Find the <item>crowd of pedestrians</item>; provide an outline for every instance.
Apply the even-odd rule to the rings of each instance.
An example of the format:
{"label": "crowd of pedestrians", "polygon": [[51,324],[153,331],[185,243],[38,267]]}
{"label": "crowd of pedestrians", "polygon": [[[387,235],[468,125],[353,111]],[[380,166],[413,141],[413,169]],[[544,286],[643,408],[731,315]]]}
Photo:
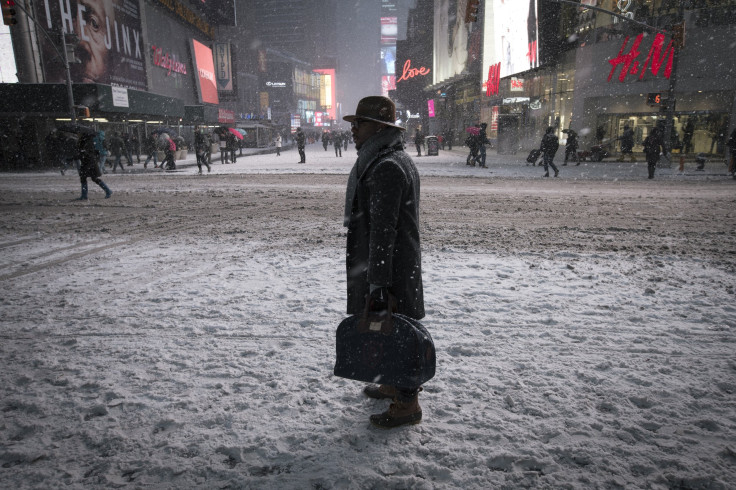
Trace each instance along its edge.
{"label": "crowd of pedestrians", "polygon": [[[143,169],[153,160],[154,169],[176,170],[176,151],[185,143],[184,139],[165,130],[154,131],[140,140],[136,132],[113,131],[108,134],[78,124],[78,131],[61,128],[52,130],[45,138],[44,145],[47,158],[57,163],[62,176],[72,168],[80,175],[82,188],[81,199],[87,199],[88,191],[87,180],[90,179],[105,191],[105,197],[109,198],[113,193],[100,178],[110,169],[111,173],[125,172],[124,158],[128,167],[141,162],[141,153],[145,157]],[[686,154],[693,151],[693,123],[689,120],[683,127],[682,146],[666,145],[664,121],[660,121],[649,129],[642,141],[641,127],[635,132],[628,123],[624,123],[622,132],[608,142],[620,142],[619,163],[626,159],[635,164],[634,147],[638,140],[647,163],[648,178],[653,179],[660,159],[671,159],[670,150],[674,149]],[[193,147],[200,176],[205,166],[211,172],[213,151],[219,149],[221,164],[236,163],[237,150],[240,146],[236,131],[222,126],[211,132],[202,127],[195,127]],[[291,137],[296,144],[301,164],[306,163],[306,144],[321,142],[325,152],[332,145],[336,157],[340,158],[354,137],[348,131],[325,130],[320,133],[304,131],[300,126],[293,135],[276,133],[271,143],[279,157],[284,143]],[[545,167],[543,177],[549,177],[551,168],[557,178],[561,172],[554,161],[560,145],[558,136],[559,128],[550,126],[545,131],[538,148],[532,151],[527,159],[528,163]],[[466,165],[474,167],[487,168],[487,146],[495,143],[488,138],[488,124],[480,123],[467,128],[464,145],[467,149]],[[574,161],[577,167],[590,152],[581,151],[577,130],[570,128],[560,131],[566,135],[563,167]],[[736,128],[727,139],[723,137],[729,174],[736,180]],[[408,140],[413,142],[419,158],[428,140],[420,126],[415,129],[412,140],[401,135],[405,148]],[[445,130],[435,137],[442,150],[452,150],[456,138],[453,130]],[[160,153],[164,155],[159,165]],[[680,138],[675,133],[673,140]],[[721,137],[728,131],[722,130]]]}

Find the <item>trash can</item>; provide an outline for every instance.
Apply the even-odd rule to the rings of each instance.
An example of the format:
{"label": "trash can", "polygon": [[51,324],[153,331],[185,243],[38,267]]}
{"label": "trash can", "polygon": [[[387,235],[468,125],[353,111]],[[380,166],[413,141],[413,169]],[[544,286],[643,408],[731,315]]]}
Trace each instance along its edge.
{"label": "trash can", "polygon": [[439,148],[439,142],[437,136],[427,136],[425,139],[427,150],[427,156],[438,156]]}
{"label": "trash can", "polygon": [[697,166],[696,170],[701,171],[703,171],[706,163],[707,163],[707,159],[705,154],[703,153],[698,153],[696,157],[696,160]]}

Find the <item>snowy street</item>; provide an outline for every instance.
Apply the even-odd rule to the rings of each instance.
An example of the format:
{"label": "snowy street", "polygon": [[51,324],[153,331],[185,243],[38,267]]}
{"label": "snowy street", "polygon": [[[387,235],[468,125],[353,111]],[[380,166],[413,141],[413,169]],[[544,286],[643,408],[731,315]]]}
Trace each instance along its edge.
{"label": "snowy street", "polygon": [[524,156],[488,155],[488,169],[466,167],[464,149],[415,158],[421,177],[422,244],[427,327],[437,344],[437,374],[419,395],[424,417],[420,424],[387,431],[369,426],[368,415],[384,411],[388,402],[365,399],[362,384],[333,376],[335,328],[345,315],[344,230],[342,220],[346,179],[356,155],[353,144],[341,157],[317,144],[307,146],[307,165],[299,165],[296,150],[246,156],[227,166],[215,159],[211,173],[199,176],[192,156],[171,173],[134,164],[132,172],[102,176],[114,193],[110,199],[91,181],[88,202],[77,201],[80,180],[70,172],[0,174],[0,488],[213,488],[334,489],[645,488],[728,489],[736,479],[736,186],[722,162],[710,161],[701,173],[690,162],[682,175],[675,165],[646,180],[646,163],[590,162],[560,168],[560,178],[542,179],[542,169],[525,165]]}

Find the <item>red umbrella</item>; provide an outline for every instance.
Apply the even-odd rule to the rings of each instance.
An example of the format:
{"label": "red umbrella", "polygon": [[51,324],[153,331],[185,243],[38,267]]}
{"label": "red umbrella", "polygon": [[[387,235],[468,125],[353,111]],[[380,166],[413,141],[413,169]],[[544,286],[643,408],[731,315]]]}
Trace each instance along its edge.
{"label": "red umbrella", "polygon": [[244,139],[242,134],[240,132],[233,128],[228,128],[229,131],[239,139],[242,140]]}
{"label": "red umbrella", "polygon": [[468,127],[465,131],[476,136],[480,134],[480,128],[476,127]]}

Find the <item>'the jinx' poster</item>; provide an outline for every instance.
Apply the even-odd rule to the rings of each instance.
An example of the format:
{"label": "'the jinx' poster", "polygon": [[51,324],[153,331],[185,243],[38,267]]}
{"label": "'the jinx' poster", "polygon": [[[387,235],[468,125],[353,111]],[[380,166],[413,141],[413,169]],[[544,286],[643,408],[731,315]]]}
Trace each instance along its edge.
{"label": "'the jinx' poster", "polygon": [[114,85],[142,90],[146,90],[145,50],[141,26],[141,14],[139,0],[43,0],[35,2],[35,16],[44,28],[50,32],[58,51],[54,47],[49,39],[39,33],[45,82],[62,82],[66,79],[63,61],[59,54],[63,50],[59,33],[63,30],[67,35],[67,43],[72,81],[78,83],[96,83]]}

